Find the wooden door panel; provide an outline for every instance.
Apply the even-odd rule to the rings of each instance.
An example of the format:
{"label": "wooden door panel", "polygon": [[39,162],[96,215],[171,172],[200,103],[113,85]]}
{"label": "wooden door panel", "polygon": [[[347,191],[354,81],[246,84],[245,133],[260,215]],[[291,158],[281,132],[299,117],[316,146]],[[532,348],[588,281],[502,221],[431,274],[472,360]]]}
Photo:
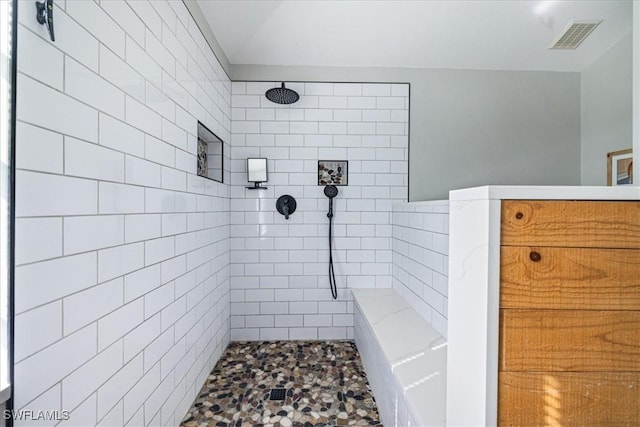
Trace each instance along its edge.
{"label": "wooden door panel", "polygon": [[499,425],[504,426],[636,426],[640,425],[640,373],[577,373],[501,372],[499,376],[499,393],[501,397],[498,410]]}
{"label": "wooden door panel", "polygon": [[640,248],[640,202],[632,202],[554,201],[503,200],[502,205],[502,225],[501,244],[512,246],[543,246],[621,248]]}
{"label": "wooden door panel", "polygon": [[570,248],[538,247],[522,247],[502,246],[501,251],[500,279],[501,283],[500,308],[580,309],[597,310],[640,310],[640,250],[630,249]]}
{"label": "wooden door panel", "polygon": [[499,371],[575,371],[579,372],[590,371],[629,371],[640,372],[640,312],[616,311],[541,310],[540,310],[500,310],[500,356]]}

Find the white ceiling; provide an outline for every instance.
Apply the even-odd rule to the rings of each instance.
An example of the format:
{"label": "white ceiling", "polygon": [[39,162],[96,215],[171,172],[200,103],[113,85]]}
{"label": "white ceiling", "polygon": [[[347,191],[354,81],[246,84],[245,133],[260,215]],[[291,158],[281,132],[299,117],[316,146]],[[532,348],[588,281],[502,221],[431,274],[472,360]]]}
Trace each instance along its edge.
{"label": "white ceiling", "polygon": [[[632,28],[632,0],[583,1],[455,0],[444,1],[430,0],[413,1],[393,0],[380,1],[364,0],[279,0],[197,0],[216,38],[232,64],[325,66],[408,67],[523,70],[581,71]],[[603,19],[602,23],[577,50],[561,51],[546,49],[573,19]]]}

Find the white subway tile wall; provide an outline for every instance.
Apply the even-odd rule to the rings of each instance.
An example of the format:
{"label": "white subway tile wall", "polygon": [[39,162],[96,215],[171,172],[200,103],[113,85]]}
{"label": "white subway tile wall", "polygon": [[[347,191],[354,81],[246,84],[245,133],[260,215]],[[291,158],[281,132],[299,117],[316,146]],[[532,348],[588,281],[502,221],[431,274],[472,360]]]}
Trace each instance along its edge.
{"label": "white subway tile wall", "polygon": [[15,409],[71,410],[70,426],[178,425],[230,338],[229,327],[229,171],[221,184],[196,176],[196,132],[199,119],[225,142],[226,165],[230,163],[231,121],[231,84],[181,0],[56,1],[56,42],[51,44],[45,27],[36,23],[34,2],[20,1],[17,151]]}
{"label": "white subway tile wall", "polygon": [[425,202],[394,204],[392,217],[393,229],[392,249],[393,253],[392,260],[393,288],[428,322],[443,336],[447,337],[448,256],[449,230],[449,202],[445,200]]}
{"label": "white subway tile wall", "polygon": [[[300,94],[300,101],[286,107],[270,102],[263,96],[267,89],[278,86],[281,82],[233,82],[232,87],[231,220],[231,308],[231,339],[236,340],[296,339],[353,339],[353,306],[349,288],[391,287],[392,235],[391,215],[392,203],[408,199],[408,128],[409,84],[286,83]],[[334,256],[338,293],[337,301],[332,300],[328,276],[328,201],[317,181],[317,160],[348,160],[348,186],[341,186],[334,202]],[[266,190],[247,190],[246,161],[247,157],[267,157],[269,178]],[[297,211],[287,220],[275,210],[276,199],[286,193],[297,199]]]}

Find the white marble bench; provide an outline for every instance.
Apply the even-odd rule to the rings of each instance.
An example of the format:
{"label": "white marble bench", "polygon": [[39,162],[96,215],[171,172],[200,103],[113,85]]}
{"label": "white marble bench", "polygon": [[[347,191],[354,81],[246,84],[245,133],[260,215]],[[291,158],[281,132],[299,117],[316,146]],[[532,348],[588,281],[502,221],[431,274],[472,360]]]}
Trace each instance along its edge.
{"label": "white marble bench", "polygon": [[444,426],[446,410],[446,340],[440,335],[393,289],[354,289],[355,338],[384,426],[395,427]]}

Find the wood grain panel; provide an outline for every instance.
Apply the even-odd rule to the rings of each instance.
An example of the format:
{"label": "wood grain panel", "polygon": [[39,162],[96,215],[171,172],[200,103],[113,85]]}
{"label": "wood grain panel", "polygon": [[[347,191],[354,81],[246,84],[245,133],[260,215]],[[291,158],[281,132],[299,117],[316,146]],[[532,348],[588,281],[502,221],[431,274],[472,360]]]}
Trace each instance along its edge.
{"label": "wood grain panel", "polygon": [[640,373],[515,373],[511,372],[499,374],[499,391],[500,400],[498,410],[499,425],[504,426],[640,426]]}
{"label": "wood grain panel", "polygon": [[[537,247],[520,247],[502,246],[501,251],[501,291],[500,300],[501,308],[586,309],[625,310],[640,310],[640,250],[632,249],[600,249]],[[531,254],[539,253],[539,260]]]}
{"label": "wood grain panel", "polygon": [[640,202],[570,201],[538,201],[504,200],[502,204],[502,245],[519,246],[599,247],[606,248],[640,248]]}
{"label": "wood grain panel", "polygon": [[543,310],[500,310],[500,356],[499,371],[599,371],[620,372],[625,371],[640,372],[640,312],[629,311]]}

